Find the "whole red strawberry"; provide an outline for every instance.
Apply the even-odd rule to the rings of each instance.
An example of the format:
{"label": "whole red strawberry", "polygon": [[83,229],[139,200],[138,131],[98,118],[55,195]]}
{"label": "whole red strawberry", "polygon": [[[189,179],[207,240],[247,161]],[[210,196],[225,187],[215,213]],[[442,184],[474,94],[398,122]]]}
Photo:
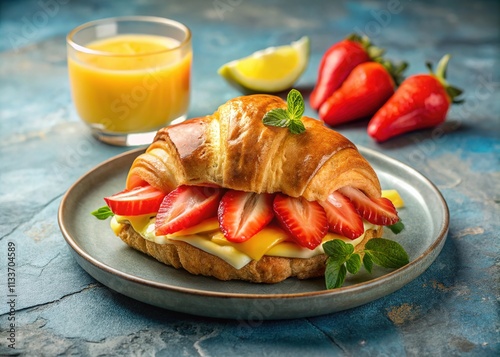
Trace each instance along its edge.
{"label": "whole red strawberry", "polygon": [[393,95],[396,84],[407,65],[404,63],[395,68],[391,62],[385,61],[384,63],[372,62],[367,62],[360,64],[354,68],[338,90],[337,90],[322,104],[319,110],[319,117],[326,123],[332,126],[366,117],[370,117],[377,112],[389,98]]}
{"label": "whole red strawberry", "polygon": [[450,56],[446,55],[440,60],[435,74],[430,63],[427,64],[431,74],[419,74],[408,77],[400,86],[389,100],[375,114],[369,122],[367,130],[369,135],[379,142],[382,142],[388,139],[401,134],[419,129],[427,128],[436,126],[444,122],[451,103],[460,103],[463,101],[455,99],[463,92],[459,89],[451,86],[446,82],[446,70]]}
{"label": "whole red strawberry", "polygon": [[337,90],[353,69],[359,64],[370,61],[380,57],[384,51],[373,46],[367,37],[362,37],[356,34],[351,34],[345,39],[332,45],[325,53],[322,58],[319,69],[317,83],[310,96],[310,104],[313,109],[317,110],[333,92]]}

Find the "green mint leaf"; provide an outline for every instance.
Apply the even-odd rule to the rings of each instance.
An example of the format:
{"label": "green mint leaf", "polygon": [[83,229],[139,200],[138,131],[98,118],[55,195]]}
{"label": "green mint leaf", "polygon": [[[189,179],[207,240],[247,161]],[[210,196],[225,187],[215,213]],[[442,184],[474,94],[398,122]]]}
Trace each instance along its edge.
{"label": "green mint leaf", "polygon": [[392,225],[386,226],[395,234],[399,234],[405,228],[404,225],[400,219],[398,222]]}
{"label": "green mint leaf", "polygon": [[293,134],[299,134],[305,131],[306,130],[304,125],[301,120],[291,120],[288,126],[289,131]]}
{"label": "green mint leaf", "polygon": [[355,274],[360,270],[361,266],[361,259],[359,254],[352,254],[348,260],[347,259],[346,265],[347,271],[352,274]]}
{"label": "green mint leaf", "polygon": [[262,119],[264,124],[267,125],[279,127],[287,127],[292,134],[298,134],[302,133],[306,130],[304,125],[301,120],[305,110],[305,106],[303,98],[299,91],[293,89],[288,93],[287,100],[287,109],[279,108],[273,109],[266,113]]}
{"label": "green mint leaf", "polygon": [[104,206],[90,213],[100,220],[104,220],[110,217],[114,216],[114,214],[108,206]]}
{"label": "green mint leaf", "polygon": [[287,110],[290,116],[290,119],[295,119],[300,120],[303,115],[305,110],[305,106],[303,98],[300,92],[295,89],[291,89],[287,96]]}
{"label": "green mint leaf", "polygon": [[289,125],[290,119],[287,111],[281,108],[277,108],[271,110],[264,115],[263,120],[263,124],[268,125],[280,127],[288,127]]}
{"label": "green mint leaf", "polygon": [[396,269],[401,267],[409,263],[409,259],[408,255],[402,246],[398,243],[394,241],[382,238],[376,238],[369,240],[365,246],[365,252],[369,254],[374,263],[383,267]]}
{"label": "green mint leaf", "polygon": [[339,239],[335,239],[325,242],[323,245],[323,249],[328,258],[326,263],[325,276],[325,281],[327,289],[331,289],[340,287],[343,285],[347,271],[354,273],[358,271],[361,265],[359,254],[354,254],[354,246]]}
{"label": "green mint leaf", "polygon": [[336,261],[340,262],[342,264],[346,262],[354,251],[354,248],[352,244],[348,244],[343,241],[339,239],[335,239],[325,242],[323,245],[323,249],[325,253],[331,258]]}
{"label": "green mint leaf", "polygon": [[325,280],[326,288],[329,289],[339,288],[343,285],[347,271],[345,264],[339,262],[331,258],[328,258],[326,263],[325,276]]}
{"label": "green mint leaf", "polygon": [[365,254],[363,258],[363,264],[366,270],[370,273],[372,272],[373,265],[373,261],[369,252],[365,252]]}

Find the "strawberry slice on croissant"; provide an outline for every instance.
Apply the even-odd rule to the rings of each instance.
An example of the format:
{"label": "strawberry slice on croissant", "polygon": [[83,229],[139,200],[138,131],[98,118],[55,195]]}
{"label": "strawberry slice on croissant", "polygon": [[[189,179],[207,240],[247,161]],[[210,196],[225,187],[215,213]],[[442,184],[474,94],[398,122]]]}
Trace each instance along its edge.
{"label": "strawberry slice on croissant", "polygon": [[[151,212],[150,216],[156,216],[155,231],[153,237],[136,230],[130,217],[119,217],[115,232],[124,242],[166,264],[197,274],[212,276],[222,280],[238,279],[256,282],[274,283],[293,276],[303,279],[324,275],[326,257],[321,248],[321,242],[341,235],[362,245],[374,237],[380,237],[383,225],[395,224],[399,219],[396,210],[390,201],[382,198],[380,184],[374,170],[347,138],[323,125],[320,121],[306,117],[301,118],[306,131],[294,135],[285,128],[265,125],[262,120],[266,113],[277,108],[287,109],[286,103],[278,97],[267,95],[252,95],[235,98],[220,106],[215,113],[161,129],[152,144],[133,163],[126,181],[126,190],[149,186],[166,193],[158,212]],[[216,242],[227,251],[231,250],[248,258],[234,259],[209,247]],[[189,232],[183,237],[175,231]]]}

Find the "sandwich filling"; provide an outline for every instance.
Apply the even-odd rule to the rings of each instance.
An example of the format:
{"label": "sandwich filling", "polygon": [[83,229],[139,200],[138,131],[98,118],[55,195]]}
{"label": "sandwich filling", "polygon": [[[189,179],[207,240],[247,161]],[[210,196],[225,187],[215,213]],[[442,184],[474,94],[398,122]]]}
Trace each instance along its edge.
{"label": "sandwich filling", "polygon": [[395,206],[398,202],[386,197],[370,198],[361,191],[350,187],[345,187],[329,195],[327,201],[308,201],[301,197],[294,198],[281,193],[271,194],[263,194],[203,186],[180,186],[167,194],[150,186],[143,186],[130,190],[126,190],[105,199],[113,214],[110,226],[117,236],[128,224],[145,240],[158,244],[171,244],[177,241],[182,241],[205,252],[218,257],[237,269],[241,269],[253,260],[258,261],[264,256],[308,259],[325,253],[322,243],[339,239],[354,246],[362,242],[368,230],[378,230],[381,226],[392,225],[399,221]]}
{"label": "sandwich filling", "polygon": [[[238,243],[228,241],[220,229],[217,217],[213,217],[205,220],[196,225],[172,234],[160,235],[155,235],[155,226],[156,216],[151,215],[131,216],[125,216],[115,215],[111,220],[110,226],[117,236],[123,228],[123,224],[130,224],[134,230],[146,240],[159,244],[170,244],[174,241],[182,241],[210,254],[218,257],[237,269],[241,269],[253,260],[259,260],[265,255],[270,256],[292,258],[310,258],[324,253],[322,243],[313,249],[304,248],[293,242],[287,233],[277,225],[272,223],[265,227],[250,239],[244,242]],[[335,233],[329,232],[324,236],[322,242],[336,239],[340,239],[354,246],[358,245],[364,238],[365,233],[353,240]],[[363,224],[365,232],[370,229],[377,229],[377,226],[364,220]]]}

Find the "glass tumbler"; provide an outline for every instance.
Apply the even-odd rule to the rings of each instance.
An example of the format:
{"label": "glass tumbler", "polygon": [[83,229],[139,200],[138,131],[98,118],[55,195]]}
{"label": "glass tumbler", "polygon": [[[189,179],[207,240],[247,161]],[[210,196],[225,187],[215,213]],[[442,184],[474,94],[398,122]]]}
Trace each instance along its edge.
{"label": "glass tumbler", "polygon": [[68,67],[72,99],[78,115],[88,126],[96,138],[109,144],[123,146],[143,145],[151,143],[157,130],[167,125],[185,121],[189,105],[192,54],[191,33],[188,27],[178,22],[164,18],[143,16],[109,18],[94,21],[81,25],[70,32],[67,37]]}

